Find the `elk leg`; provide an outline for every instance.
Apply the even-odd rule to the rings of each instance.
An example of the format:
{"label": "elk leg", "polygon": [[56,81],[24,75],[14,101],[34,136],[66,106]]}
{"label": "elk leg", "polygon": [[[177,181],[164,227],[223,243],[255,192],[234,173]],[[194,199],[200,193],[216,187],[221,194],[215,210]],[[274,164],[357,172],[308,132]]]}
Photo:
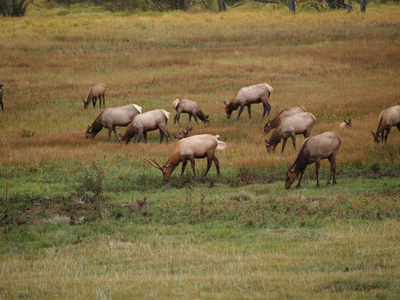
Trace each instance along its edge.
{"label": "elk leg", "polygon": [[336,153],[332,153],[332,155],[327,159],[330,161],[331,165],[330,171],[327,183],[326,186],[330,185],[330,181],[333,173],[333,181],[332,186],[336,184]]}
{"label": "elk leg", "polygon": [[143,129],[140,129],[136,134],[135,138],[134,143],[136,143],[140,142],[141,139],[143,134]]}
{"label": "elk leg", "polygon": [[92,100],[93,108],[95,108],[97,100],[97,97],[93,97]]}
{"label": "elk leg", "polygon": [[305,169],[301,171],[299,180],[297,186],[296,184],[296,188],[299,188],[301,184],[301,182],[304,172]]}
{"label": "elk leg", "polygon": [[320,164],[320,160],[316,160],[315,163],[315,168],[317,180],[317,184],[316,187],[320,187],[319,180],[319,174]]}
{"label": "elk leg", "polygon": [[213,156],[213,160],[217,170],[217,175],[220,176],[220,171],[219,162],[215,155]]}
{"label": "elk leg", "polygon": [[263,117],[264,119],[266,112],[268,117],[271,109],[271,107],[268,101],[264,102],[263,103]]}
{"label": "elk leg", "polygon": [[287,138],[284,138],[283,140],[281,153],[283,153],[285,147],[287,142]]}
{"label": "elk leg", "polygon": [[295,150],[296,150],[296,139],[295,134],[294,132],[291,136],[292,142],[293,145]]}
{"label": "elk leg", "polygon": [[195,160],[193,156],[189,158],[190,160],[192,169],[194,174],[194,178],[196,179],[195,163]]}
{"label": "elk leg", "polygon": [[237,120],[239,120],[239,118],[244,108],[244,105],[241,105],[239,110]]}
{"label": "elk leg", "polygon": [[160,129],[162,128],[159,128],[160,138],[160,142],[159,142],[161,145],[164,138],[164,132]]}
{"label": "elk leg", "polygon": [[[160,135],[161,133],[161,132],[165,135],[166,139],[166,143],[170,142],[169,141],[169,132],[165,129],[167,128],[160,128]],[[161,138],[160,143],[162,143],[162,139]]]}
{"label": "elk leg", "polygon": [[251,119],[251,105],[248,105],[247,108],[248,109],[249,119]]}
{"label": "elk leg", "polygon": [[207,168],[205,173],[204,176],[206,176],[211,167],[212,163],[213,157],[211,157],[207,156]]}
{"label": "elk leg", "polygon": [[194,118],[198,126],[198,123],[199,125],[198,119],[196,115],[193,115]]}
{"label": "elk leg", "polygon": [[147,141],[147,130],[143,131],[143,139],[144,143],[147,143],[148,139]]}
{"label": "elk leg", "polygon": [[[0,104],[2,109],[2,111],[4,111],[3,102],[4,101],[0,100]],[[400,130],[400,129],[399,128],[399,130]]]}
{"label": "elk leg", "polygon": [[387,138],[391,130],[391,128],[390,126],[387,130],[386,128],[386,131],[384,139],[384,140],[386,144]]}
{"label": "elk leg", "polygon": [[188,161],[187,160],[183,162],[182,165],[182,170],[181,175],[183,175]]}

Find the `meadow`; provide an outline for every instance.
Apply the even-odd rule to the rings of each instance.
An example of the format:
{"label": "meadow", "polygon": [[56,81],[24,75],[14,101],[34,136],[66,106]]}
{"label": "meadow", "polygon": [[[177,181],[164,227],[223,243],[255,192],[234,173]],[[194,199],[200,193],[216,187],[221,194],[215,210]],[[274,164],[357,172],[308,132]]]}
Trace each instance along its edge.
{"label": "meadow", "polygon": [[[4,112],[0,112],[0,298],[202,298],[244,299],[251,298],[396,298],[400,290],[399,262],[400,194],[400,131],[392,129],[386,145],[375,145],[370,132],[377,129],[379,112],[388,107],[399,104],[400,52],[400,9],[395,5],[371,5],[365,13],[341,11],[318,12],[298,8],[296,15],[290,15],[285,7],[248,4],[225,12],[111,13],[98,8],[79,5],[46,9],[34,7],[22,18],[0,18],[0,83],[4,84]],[[198,179],[194,181],[190,168],[182,177],[178,166],[168,183],[163,181],[161,173],[143,160],[153,156],[160,164],[165,162],[177,141],[160,144],[158,131],[149,133],[149,143],[120,145],[114,135],[109,143],[104,129],[92,140],[85,140],[85,130],[102,111],[99,107],[83,110],[83,102],[91,85],[100,82],[107,84],[106,107],[136,103],[146,111],[163,107],[172,114],[167,127],[170,134],[187,126],[187,115],[181,115],[181,124],[173,124],[174,109],[172,103],[178,96],[196,101],[210,117],[210,125],[193,124],[192,134],[206,133],[217,134],[229,147],[217,153],[222,174],[219,178],[213,165],[207,177],[202,176],[207,162],[197,160]],[[293,163],[297,153],[289,141],[282,155],[280,143],[275,154],[268,154],[264,143],[262,109],[261,104],[252,106],[252,120],[245,110],[236,122],[237,111],[230,120],[216,102],[230,101],[240,88],[265,81],[274,88],[269,101],[272,107],[270,119],[283,108],[302,105],[317,118],[312,135],[333,129],[341,136],[342,144],[337,160],[338,185],[315,189],[314,166],[308,166],[302,188],[285,190],[283,181],[287,162]],[[323,161],[320,176],[321,184],[325,185],[330,163]],[[339,129],[342,118],[352,118],[353,129]],[[297,137],[298,148],[305,138]],[[136,205],[145,198],[148,205]]]}

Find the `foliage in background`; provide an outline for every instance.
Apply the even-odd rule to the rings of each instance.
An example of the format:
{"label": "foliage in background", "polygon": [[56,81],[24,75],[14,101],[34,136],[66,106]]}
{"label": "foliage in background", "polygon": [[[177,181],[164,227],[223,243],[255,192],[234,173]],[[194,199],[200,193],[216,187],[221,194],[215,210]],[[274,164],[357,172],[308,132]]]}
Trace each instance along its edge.
{"label": "foliage in background", "polygon": [[0,13],[4,16],[20,17],[25,15],[26,11],[30,4],[31,4],[35,1],[33,0],[0,0]]}

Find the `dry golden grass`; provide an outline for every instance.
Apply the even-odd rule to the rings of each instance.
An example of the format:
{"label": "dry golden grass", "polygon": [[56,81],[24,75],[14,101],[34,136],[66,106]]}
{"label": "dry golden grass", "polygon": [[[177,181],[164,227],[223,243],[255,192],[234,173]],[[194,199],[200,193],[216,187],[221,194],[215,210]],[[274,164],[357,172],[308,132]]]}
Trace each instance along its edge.
{"label": "dry golden grass", "polygon": [[[293,160],[296,153],[289,140],[285,153],[281,156],[279,144],[276,155],[266,155],[262,130],[265,120],[261,120],[261,105],[253,106],[253,120],[249,120],[245,110],[239,122],[227,120],[223,111],[214,102],[229,101],[241,87],[261,82],[268,82],[275,88],[270,100],[272,107],[271,118],[284,108],[300,104],[316,116],[317,122],[312,134],[335,129],[344,140],[338,160],[353,163],[365,161],[374,147],[370,131],[376,129],[378,115],[382,109],[399,103],[400,54],[399,49],[399,10],[383,6],[369,10],[367,14],[339,12],[299,14],[292,16],[282,10],[262,9],[250,6],[242,11],[232,10],[224,14],[210,13],[172,13],[160,15],[145,14],[121,16],[103,12],[59,9],[32,11],[22,19],[2,18],[0,54],[0,80],[5,86],[4,100],[6,111],[1,116],[0,128],[1,164],[78,160],[88,157],[105,158],[116,155],[131,155],[142,164],[142,158],[149,155],[156,157],[162,162],[174,145],[158,145],[158,132],[149,134],[152,139],[150,144],[121,147],[114,142],[107,144],[105,129],[92,141],[84,140],[84,132],[100,112],[98,108],[84,111],[82,102],[93,83],[103,82],[107,85],[106,102],[107,107],[133,103],[141,105],[144,111],[162,107],[175,115],[171,102],[177,97],[184,97],[197,101],[212,120],[209,127],[195,125],[192,134],[205,133],[219,134],[229,145],[228,150],[218,154],[222,164],[235,166],[247,164],[261,167]],[[387,142],[396,148],[400,148],[400,133],[394,128]],[[345,118],[352,118],[354,125],[352,130],[340,130],[338,124]],[[171,133],[187,124],[187,118],[184,114],[181,126],[169,123],[168,129]],[[24,129],[36,133],[32,138],[20,137]],[[305,139],[298,136],[298,146]]]}

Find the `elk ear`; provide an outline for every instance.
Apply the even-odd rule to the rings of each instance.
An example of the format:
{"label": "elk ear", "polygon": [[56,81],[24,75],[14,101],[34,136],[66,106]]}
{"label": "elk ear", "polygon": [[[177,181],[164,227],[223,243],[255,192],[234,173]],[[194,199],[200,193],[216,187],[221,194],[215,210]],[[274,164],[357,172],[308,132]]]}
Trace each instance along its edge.
{"label": "elk ear", "polygon": [[348,122],[348,123],[351,127],[352,123],[351,117]]}
{"label": "elk ear", "polygon": [[375,134],[372,130],[371,132],[372,136],[375,136]]}
{"label": "elk ear", "polygon": [[288,161],[287,163],[287,169],[289,170],[291,167],[290,163]]}
{"label": "elk ear", "polygon": [[266,140],[265,139],[265,143],[267,147],[271,144]]}

